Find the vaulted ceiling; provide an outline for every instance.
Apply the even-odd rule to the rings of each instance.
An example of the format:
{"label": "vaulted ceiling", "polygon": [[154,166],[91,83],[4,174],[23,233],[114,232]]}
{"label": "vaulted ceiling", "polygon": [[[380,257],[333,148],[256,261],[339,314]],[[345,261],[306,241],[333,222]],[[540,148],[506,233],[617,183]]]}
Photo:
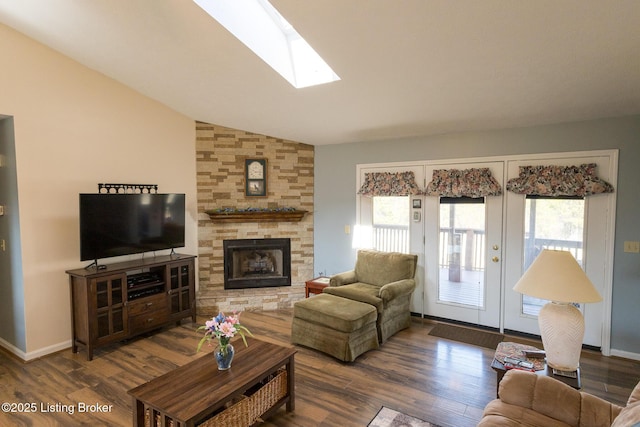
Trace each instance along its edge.
{"label": "vaulted ceiling", "polygon": [[315,145],[386,139],[423,135],[526,126],[636,114],[640,114],[640,0],[271,0],[273,4],[340,76],[340,82],[296,90],[190,0],[0,0],[0,22],[194,119]]}

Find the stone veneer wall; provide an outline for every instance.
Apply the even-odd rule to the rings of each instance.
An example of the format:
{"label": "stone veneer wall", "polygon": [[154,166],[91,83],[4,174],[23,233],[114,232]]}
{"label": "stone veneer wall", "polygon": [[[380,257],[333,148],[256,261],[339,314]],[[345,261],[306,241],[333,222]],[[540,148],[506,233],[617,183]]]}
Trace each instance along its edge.
{"label": "stone veneer wall", "polygon": [[[294,301],[304,298],[304,282],[313,277],[313,222],[314,146],[204,123],[196,122],[196,158],[198,205],[198,235],[199,241],[198,262],[199,286],[196,297],[198,314],[206,315],[215,314],[220,311],[257,311],[291,307]],[[223,240],[246,238],[291,238],[291,260],[292,286],[233,290],[224,290]],[[226,207],[233,208],[257,207],[262,208],[291,207],[309,211],[300,222],[232,223],[214,223],[204,211]],[[267,197],[244,197],[244,162],[245,158],[267,158]]]}

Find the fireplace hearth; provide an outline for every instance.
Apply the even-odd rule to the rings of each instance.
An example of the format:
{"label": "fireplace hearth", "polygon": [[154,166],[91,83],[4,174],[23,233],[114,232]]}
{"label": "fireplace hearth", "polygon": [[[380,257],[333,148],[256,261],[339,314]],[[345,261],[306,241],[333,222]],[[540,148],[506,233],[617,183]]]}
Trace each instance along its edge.
{"label": "fireplace hearth", "polygon": [[291,260],[290,239],[281,238],[277,239],[247,239],[223,240],[224,258],[224,289],[234,289],[291,286]]}

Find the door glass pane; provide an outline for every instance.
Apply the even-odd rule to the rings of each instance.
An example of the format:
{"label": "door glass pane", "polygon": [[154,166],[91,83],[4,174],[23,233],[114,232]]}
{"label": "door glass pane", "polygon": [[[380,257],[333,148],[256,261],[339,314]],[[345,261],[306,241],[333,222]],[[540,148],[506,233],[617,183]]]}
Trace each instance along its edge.
{"label": "door glass pane", "polygon": [[111,283],[111,292],[112,296],[111,297],[112,299],[111,304],[115,305],[117,304],[121,304],[123,301],[122,283],[122,279],[113,279]]}
{"label": "door glass pane", "polygon": [[185,265],[180,267],[181,279],[181,286],[187,286],[189,282],[189,267]]}
{"label": "door glass pane", "polygon": [[96,283],[97,308],[103,308],[109,306],[108,283],[107,279]]}
{"label": "door glass pane", "polygon": [[171,289],[177,289],[179,286],[179,278],[178,274],[179,268],[177,267],[172,267],[170,270],[170,285]]}
{"label": "door glass pane", "polygon": [[[570,251],[582,268],[584,262],[583,253],[585,205],[583,199],[557,199],[527,198],[525,208],[524,264],[523,271],[527,269],[543,249],[550,249]],[[548,301],[523,295],[522,304],[522,314],[537,316],[541,308]]]}
{"label": "door glass pane", "polygon": [[480,308],[484,307],[485,291],[484,287],[485,269],[485,208],[484,199],[464,199],[459,200],[451,199],[441,199],[440,204],[439,262],[439,301],[454,303]]}
{"label": "door glass pane", "polygon": [[190,307],[189,288],[188,290],[188,288],[181,291],[181,311],[188,310]]}
{"label": "door glass pane", "polygon": [[109,318],[110,320],[110,315],[109,311],[104,311],[97,314],[98,332],[98,338],[107,337],[110,333],[110,325]]}
{"label": "door glass pane", "polygon": [[379,197],[373,197],[373,248],[380,251],[409,253],[409,225],[410,221],[409,217],[410,203],[408,196],[389,196]]}
{"label": "door glass pane", "polygon": [[113,333],[121,332],[124,331],[124,313],[122,308],[115,308],[112,313],[113,325]]}

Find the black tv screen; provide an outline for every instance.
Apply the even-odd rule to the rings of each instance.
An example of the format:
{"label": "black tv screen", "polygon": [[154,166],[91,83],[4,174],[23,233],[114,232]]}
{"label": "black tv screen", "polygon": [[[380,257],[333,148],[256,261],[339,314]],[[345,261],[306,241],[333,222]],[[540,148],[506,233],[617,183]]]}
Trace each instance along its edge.
{"label": "black tv screen", "polygon": [[166,249],[172,249],[185,246],[185,194],[164,194],[144,193],[142,194],[80,194],[80,245],[81,261],[105,258]]}

